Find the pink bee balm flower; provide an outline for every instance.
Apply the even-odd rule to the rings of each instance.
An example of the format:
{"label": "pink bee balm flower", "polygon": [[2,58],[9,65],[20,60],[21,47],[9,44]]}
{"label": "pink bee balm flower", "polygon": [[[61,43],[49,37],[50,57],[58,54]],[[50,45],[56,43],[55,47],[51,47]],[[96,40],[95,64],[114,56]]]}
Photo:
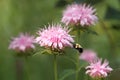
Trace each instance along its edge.
{"label": "pink bee balm flower", "polygon": [[59,24],[54,25],[56,24],[51,24],[53,25],[49,25],[48,28],[43,29],[39,31],[38,31],[37,35],[38,33],[38,37],[35,38],[37,39],[35,39],[38,44],[40,44],[40,46],[45,46],[43,47],[49,48],[53,50],[60,50],[67,46],[73,47],[72,46],[72,42],[74,42],[73,38],[68,34],[70,30],[69,31],[67,27],[64,27],[64,28]]}
{"label": "pink bee balm flower", "polygon": [[89,5],[83,4],[71,4],[73,5],[69,5],[63,13],[63,16],[61,22],[65,23],[66,25],[71,24],[85,26],[86,25],[87,26],[96,24],[94,23],[97,22],[98,19],[95,13],[95,11],[97,10],[93,9],[94,8]]}
{"label": "pink bee balm flower", "polygon": [[90,63],[97,59],[97,55],[94,51],[90,50],[84,50],[82,54],[81,54],[79,58],[86,61]]}
{"label": "pink bee balm flower", "polygon": [[86,67],[87,71],[86,70],[86,74],[88,74],[93,78],[102,78],[107,77],[108,73],[110,73],[113,69],[111,67],[110,68],[108,64],[110,63],[106,60],[102,63],[102,59],[97,59],[99,60],[94,61],[96,62],[90,63],[90,65]]}
{"label": "pink bee balm flower", "polygon": [[20,51],[25,52],[25,51],[30,49],[34,49],[35,47],[33,43],[34,43],[34,37],[27,34],[22,34],[24,33],[21,34],[17,37],[12,39],[14,40],[10,43],[9,48],[10,49],[11,49],[15,50],[19,52]]}

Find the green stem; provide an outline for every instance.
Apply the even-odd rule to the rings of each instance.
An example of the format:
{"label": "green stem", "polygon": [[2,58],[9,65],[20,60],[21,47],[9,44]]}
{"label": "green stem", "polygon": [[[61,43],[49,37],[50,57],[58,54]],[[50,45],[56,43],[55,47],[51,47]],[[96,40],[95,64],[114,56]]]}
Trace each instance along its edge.
{"label": "green stem", "polygon": [[29,76],[28,67],[28,58],[29,57],[25,56],[25,72],[26,78],[25,76],[26,79],[24,80],[30,80]]}
{"label": "green stem", "polygon": [[54,55],[54,80],[58,80],[57,69],[57,55]]}
{"label": "green stem", "polygon": [[[76,65],[76,80],[80,79],[79,78],[79,52],[76,57],[77,60]],[[79,43],[80,30],[78,28],[77,30],[77,41],[76,39],[77,43]],[[78,25],[77,27],[79,27]]]}
{"label": "green stem", "polygon": [[76,80],[78,80],[79,73],[78,69],[79,71],[79,67],[78,62],[79,62],[77,58],[76,70]]}
{"label": "green stem", "polygon": [[16,62],[15,60],[16,64],[16,80],[23,80],[23,61],[20,57],[16,56]]}

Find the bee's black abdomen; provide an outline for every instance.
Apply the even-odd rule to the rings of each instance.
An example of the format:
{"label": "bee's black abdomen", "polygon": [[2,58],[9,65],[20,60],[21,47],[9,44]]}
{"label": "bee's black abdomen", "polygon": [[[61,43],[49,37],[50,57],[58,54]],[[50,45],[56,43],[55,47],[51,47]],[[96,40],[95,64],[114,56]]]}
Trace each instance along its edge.
{"label": "bee's black abdomen", "polygon": [[83,48],[76,48],[81,54],[83,52]]}
{"label": "bee's black abdomen", "polygon": [[78,53],[82,53],[83,52],[83,48],[78,44],[73,44],[73,48],[74,48],[80,52]]}

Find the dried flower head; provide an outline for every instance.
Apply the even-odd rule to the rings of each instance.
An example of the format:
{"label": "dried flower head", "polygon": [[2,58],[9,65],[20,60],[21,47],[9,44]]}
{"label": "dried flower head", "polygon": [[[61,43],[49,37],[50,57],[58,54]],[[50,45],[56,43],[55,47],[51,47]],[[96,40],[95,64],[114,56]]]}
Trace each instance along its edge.
{"label": "dried flower head", "polygon": [[110,66],[109,68],[109,62],[106,60],[105,59],[103,63],[102,64],[102,59],[99,59],[97,60],[92,63],[90,63],[90,65],[86,67],[87,71],[86,70],[86,74],[88,74],[93,78],[103,78],[108,76],[108,72],[109,73],[113,70]]}
{"label": "dried flower head", "polygon": [[13,38],[13,39],[10,44],[9,47],[9,49],[12,49],[18,52],[25,52],[31,49],[34,49],[35,48],[34,43],[34,37],[27,34],[25,34],[21,33],[18,37]]}
{"label": "dried flower head", "polygon": [[92,7],[92,6],[84,4],[73,4],[71,5],[67,5],[69,6],[65,9],[67,10],[64,10],[63,15],[61,22],[65,23],[66,25],[71,24],[77,25],[86,26],[94,25],[95,23],[95,21],[96,23],[98,19],[95,12],[97,11]]}
{"label": "dried flower head", "polygon": [[57,50],[57,51],[61,50],[66,47],[68,46],[72,47],[72,42],[74,42],[74,41],[71,35],[68,34],[70,30],[66,27],[63,27],[59,24],[53,24],[51,25],[50,25],[46,28],[39,30],[37,34],[38,34],[38,35],[35,40],[36,40],[36,43],[40,44],[40,46],[51,49],[52,50]]}
{"label": "dried flower head", "polygon": [[84,50],[82,54],[81,54],[79,58],[90,63],[97,59],[97,55],[94,51],[90,50]]}

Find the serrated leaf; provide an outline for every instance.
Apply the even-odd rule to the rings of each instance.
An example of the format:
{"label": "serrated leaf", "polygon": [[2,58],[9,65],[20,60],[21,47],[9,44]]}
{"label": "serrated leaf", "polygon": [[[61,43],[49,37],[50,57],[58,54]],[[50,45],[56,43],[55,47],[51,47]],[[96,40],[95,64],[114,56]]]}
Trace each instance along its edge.
{"label": "serrated leaf", "polygon": [[34,56],[44,54],[41,52],[37,52],[32,55]]}
{"label": "serrated leaf", "polygon": [[74,74],[76,71],[72,69],[67,69],[69,70],[65,70],[60,74],[59,79],[60,80],[66,80],[64,79]]}
{"label": "serrated leaf", "polygon": [[47,49],[40,51],[36,52],[33,56],[37,55],[46,54],[51,54],[51,51],[49,50],[45,50]]}
{"label": "serrated leaf", "polygon": [[91,33],[92,34],[97,35],[99,34],[95,31],[90,29],[87,29],[87,33]]}

